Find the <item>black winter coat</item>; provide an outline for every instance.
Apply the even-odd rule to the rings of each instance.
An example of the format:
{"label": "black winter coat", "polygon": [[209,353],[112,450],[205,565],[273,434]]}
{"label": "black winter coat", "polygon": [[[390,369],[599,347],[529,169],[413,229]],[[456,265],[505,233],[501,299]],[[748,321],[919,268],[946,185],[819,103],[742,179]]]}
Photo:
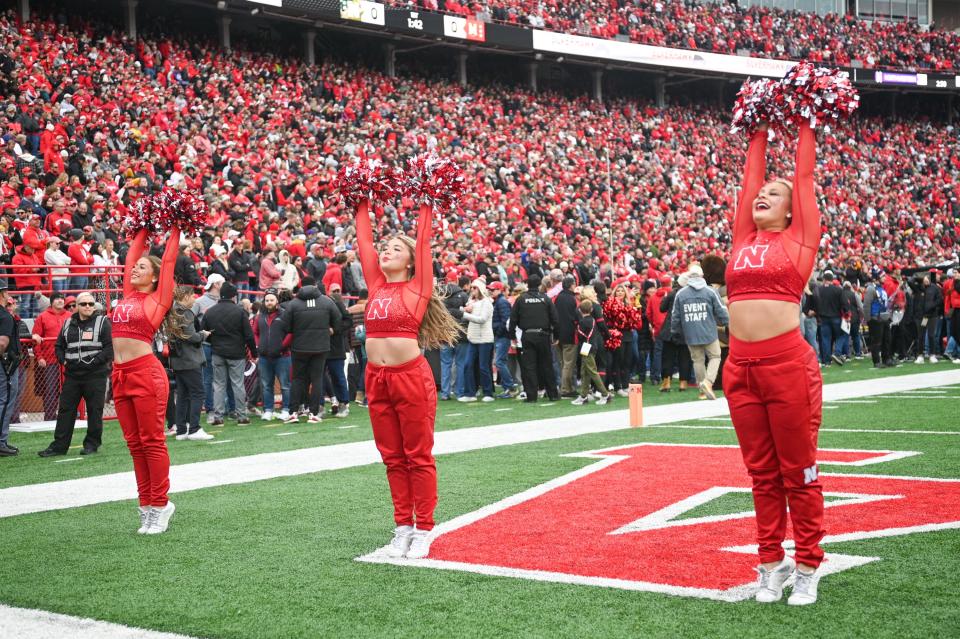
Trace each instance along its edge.
{"label": "black winter coat", "polygon": [[353,323],[353,318],[341,301],[331,298],[341,315],[341,320],[334,324],[334,333],[331,337],[331,348],[327,359],[344,359],[349,346],[349,336],[352,335]]}
{"label": "black winter coat", "polygon": [[575,335],[580,318],[575,294],[569,290],[561,290],[554,302],[557,312],[558,317],[557,338],[560,344],[573,344],[576,342]]}
{"label": "black winter coat", "polygon": [[321,294],[317,286],[310,285],[301,288],[294,300],[289,303],[281,319],[285,333],[293,334],[291,350],[295,353],[329,353],[331,349],[331,330],[340,324],[342,319],[340,310],[330,298]]}
{"label": "black winter coat", "polygon": [[248,349],[252,355],[258,353],[251,325],[246,312],[232,300],[221,299],[203,314],[202,329],[211,331],[208,340],[214,354],[227,359],[246,359]]}

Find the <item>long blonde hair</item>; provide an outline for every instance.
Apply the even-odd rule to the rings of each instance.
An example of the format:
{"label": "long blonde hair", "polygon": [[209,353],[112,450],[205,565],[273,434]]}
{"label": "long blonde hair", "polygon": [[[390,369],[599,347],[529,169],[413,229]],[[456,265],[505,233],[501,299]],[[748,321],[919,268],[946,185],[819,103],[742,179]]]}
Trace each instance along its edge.
{"label": "long blonde hair", "polygon": [[[443,302],[445,294],[434,286],[425,314],[422,321],[418,338],[419,345],[425,349],[436,349],[442,346],[456,344],[463,330],[446,308]],[[410,273],[411,279],[415,274],[416,264],[416,241],[405,234],[399,234],[394,237],[403,242],[410,254],[411,266]]]}
{"label": "long blonde hair", "polygon": [[[165,316],[161,328],[161,332],[167,341],[172,338],[183,340],[187,339],[184,327],[185,318],[183,313],[177,308],[175,304],[171,304],[170,309]],[[158,257],[151,255],[147,257],[151,265],[153,274],[159,278],[162,262]],[[154,283],[154,291],[158,284]]]}

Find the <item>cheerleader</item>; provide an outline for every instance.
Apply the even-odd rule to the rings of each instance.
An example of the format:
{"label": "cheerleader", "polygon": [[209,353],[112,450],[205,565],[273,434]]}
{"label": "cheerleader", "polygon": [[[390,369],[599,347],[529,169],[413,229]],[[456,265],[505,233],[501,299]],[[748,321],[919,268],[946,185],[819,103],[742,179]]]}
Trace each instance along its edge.
{"label": "cheerleader", "polygon": [[[144,228],[138,232],[127,253],[124,272],[123,297],[115,306],[111,317],[114,354],[114,364],[111,377],[116,413],[132,458],[139,496],[140,534],[159,534],[166,531],[176,507],[168,499],[170,461],[165,441],[164,423],[167,410],[169,383],[165,370],[153,352],[152,345],[158,330],[167,318],[172,305],[175,285],[173,273],[179,249],[180,230],[176,227],[171,230],[162,259],[144,255],[149,231]],[[169,334],[183,336],[176,319],[172,315],[166,325]]]}
{"label": "cheerleader", "polygon": [[358,206],[356,222],[360,262],[369,293],[365,314],[367,365],[365,373],[365,387],[375,442],[384,462],[394,508],[395,529],[393,539],[383,550],[391,557],[423,558],[428,555],[438,495],[436,466],[432,452],[437,395],[433,372],[420,350],[455,343],[461,331],[434,291],[431,246],[433,208],[425,203],[420,209],[416,241],[404,235],[393,236],[383,243],[379,255],[374,245],[368,200],[362,200]]}
{"label": "cheerleader", "polygon": [[[816,461],[818,429],[821,423],[822,382],[816,355],[799,330],[801,295],[814,267],[820,236],[820,218],[814,189],[815,135],[808,124],[800,125],[794,180],[765,181],[767,131],[765,125],[752,136],[748,153],[743,188],[733,221],[733,254],[726,270],[730,320],[730,349],[723,376],[723,386],[745,464],[752,479],[760,558],[758,602],[768,603],[780,600],[784,583],[795,571],[796,579],[788,604],[807,605],[817,601],[818,568],[824,556],[819,544],[823,536],[823,498]],[[788,504],[796,547],[795,559],[785,555],[782,545],[787,525]]]}

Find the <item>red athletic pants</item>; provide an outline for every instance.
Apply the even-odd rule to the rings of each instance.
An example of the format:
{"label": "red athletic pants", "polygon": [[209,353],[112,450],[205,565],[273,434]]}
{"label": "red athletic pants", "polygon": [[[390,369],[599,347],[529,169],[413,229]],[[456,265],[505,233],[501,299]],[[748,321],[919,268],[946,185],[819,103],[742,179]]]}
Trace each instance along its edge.
{"label": "red athletic pants", "polygon": [[823,496],[816,463],[817,438],[822,416],[822,380],[815,353],[798,330],[791,332],[761,342],[744,342],[730,336],[730,349],[723,376],[723,387],[746,467],[752,479],[758,534],[759,554],[761,563],[779,562],[784,556],[782,545],[786,531],[788,502],[796,548],[796,562],[818,567],[824,556],[819,544],[823,536]]}
{"label": "red athletic pants", "polygon": [[152,353],[123,363],[115,363],[111,377],[116,413],[133,461],[140,506],[165,507],[168,501],[170,461],[165,441],[164,425],[169,391],[169,382],[161,362]]}
{"label": "red athletic pants", "polygon": [[431,530],[434,526],[433,514],[438,500],[436,464],[432,452],[437,402],[437,394],[432,369],[424,357],[421,356],[405,364],[393,367],[378,366],[368,362],[365,375],[365,386],[374,438],[384,464],[394,506],[394,518],[398,526],[413,525],[422,530]]}

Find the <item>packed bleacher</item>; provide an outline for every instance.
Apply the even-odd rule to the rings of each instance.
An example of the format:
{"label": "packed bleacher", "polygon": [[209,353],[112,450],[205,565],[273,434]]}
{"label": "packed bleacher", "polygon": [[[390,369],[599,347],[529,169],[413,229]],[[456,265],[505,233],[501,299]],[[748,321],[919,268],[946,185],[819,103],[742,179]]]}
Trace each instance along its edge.
{"label": "packed bleacher", "polygon": [[[663,109],[623,99],[601,104],[500,86],[464,87],[417,77],[389,78],[374,70],[328,62],[313,68],[275,55],[222,51],[215,44],[166,38],[129,41],[100,25],[67,26],[39,20],[19,27],[7,13],[0,20],[0,60],[13,86],[0,110],[3,254],[11,262],[43,264],[48,235],[87,248],[61,248],[70,263],[117,263],[124,254],[124,236],[117,221],[136,193],[180,183],[203,192],[212,210],[207,234],[187,253],[199,267],[199,285],[208,272],[230,271],[226,251],[239,240],[248,240],[253,273],[266,245],[285,250],[304,274],[310,249],[330,258],[352,247],[352,214],[330,190],[338,165],[353,158],[381,157],[389,162],[429,149],[451,156],[466,169],[468,195],[456,211],[447,211],[438,242],[438,272],[473,271],[486,253],[515,272],[533,262],[549,267],[561,262],[610,264],[609,224],[615,225],[614,270],[644,270],[652,258],[658,267],[681,271],[692,257],[728,249],[729,227],[725,217],[735,197],[746,144],[742,137],[729,134],[728,113],[713,107],[671,105]],[[825,231],[821,254],[824,263],[844,264],[855,258],[887,268],[951,261],[960,230],[960,146],[956,129],[921,120],[864,118],[822,134],[818,176]],[[400,202],[381,216],[387,226],[410,229],[412,202]],[[47,273],[28,274],[21,268],[14,281],[18,290],[52,289]],[[773,154],[773,172],[786,175],[793,150]],[[610,152],[609,192],[606,156]]]}
{"label": "packed bleacher", "polygon": [[960,67],[960,35],[949,31],[923,28],[915,22],[887,22],[859,20],[855,16],[791,11],[768,7],[741,8],[734,2],[698,2],[679,0],[614,0],[607,2],[584,0],[486,0],[475,2],[460,2],[456,0],[388,0],[388,5],[442,11],[486,21],[492,20],[516,25],[608,39],[625,38],[638,43],[709,51],[730,54],[746,51],[752,56],[785,59],[804,59],[847,66],[855,62],[865,67],[945,70]]}

